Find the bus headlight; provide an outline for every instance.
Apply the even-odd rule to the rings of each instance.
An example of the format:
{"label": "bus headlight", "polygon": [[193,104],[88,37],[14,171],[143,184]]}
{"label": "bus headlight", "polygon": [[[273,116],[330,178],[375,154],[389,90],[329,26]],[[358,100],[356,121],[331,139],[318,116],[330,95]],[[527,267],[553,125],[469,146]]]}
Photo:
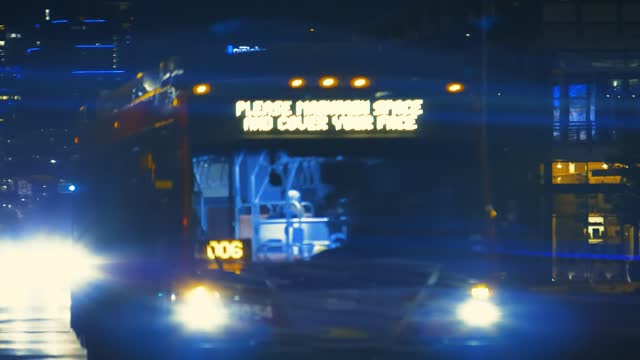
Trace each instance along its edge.
{"label": "bus headlight", "polygon": [[476,327],[490,327],[496,324],[500,320],[501,314],[499,309],[496,305],[489,301],[474,299],[470,299],[458,306],[456,314],[458,319],[465,323],[467,326]]}
{"label": "bus headlight", "polygon": [[228,320],[227,312],[218,292],[211,290],[204,286],[197,286],[180,296],[178,295],[174,303],[175,319],[188,330],[193,331],[214,331],[225,325]]}
{"label": "bus headlight", "polygon": [[473,287],[472,286],[471,292],[470,292],[473,299],[480,300],[488,300],[491,295],[491,290],[487,286],[483,284],[480,284]]}

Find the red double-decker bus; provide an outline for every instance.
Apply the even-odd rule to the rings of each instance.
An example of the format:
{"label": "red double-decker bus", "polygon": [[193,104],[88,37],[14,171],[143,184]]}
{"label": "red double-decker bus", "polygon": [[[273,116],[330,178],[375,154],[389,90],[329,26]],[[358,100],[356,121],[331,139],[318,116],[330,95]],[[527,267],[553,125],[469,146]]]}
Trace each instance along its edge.
{"label": "red double-decker bus", "polygon": [[[381,51],[372,45],[336,44],[324,44],[322,49],[291,44],[244,53],[224,53],[210,59],[210,72],[203,72],[199,59],[191,63],[174,58],[164,62],[154,71],[140,73],[132,82],[99,100],[97,109],[98,117],[86,127],[87,133],[81,137],[89,161],[84,169],[90,186],[109,186],[86,189],[96,205],[96,222],[89,226],[97,244],[113,244],[98,239],[109,234],[131,244],[172,244],[215,260],[270,261],[306,257],[349,240],[350,227],[346,211],[356,206],[350,199],[358,191],[377,180],[370,172],[393,178],[399,187],[425,181],[417,193],[412,187],[406,203],[421,203],[426,208],[453,209],[450,199],[438,204],[438,197],[421,199],[415,196],[438,193],[432,183],[438,176],[446,176],[450,189],[466,170],[471,177],[480,175],[476,159],[480,143],[479,102],[472,85],[452,63],[437,72],[430,65],[415,73],[407,65],[385,66],[405,58],[408,65],[424,64],[432,58],[425,53],[389,45]],[[482,196],[480,191],[452,191],[467,199]],[[422,166],[391,170],[404,162],[416,160]],[[342,54],[337,61],[321,61],[329,54]],[[288,206],[298,207],[294,215],[287,210]],[[396,188],[380,188],[381,193]],[[482,216],[482,205],[475,211]],[[442,174],[453,169],[456,173]]]}
{"label": "red double-decker bus", "polygon": [[[487,193],[486,128],[473,65],[463,58],[455,58],[391,43],[361,41],[273,42],[237,45],[205,40],[195,51],[160,62],[150,70],[136,74],[128,84],[100,98],[78,141],[83,149],[75,198],[75,238],[119,264],[142,264],[142,270],[111,276],[124,281],[114,289],[137,289],[136,294],[157,293],[174,300],[174,293],[160,290],[174,286],[146,277],[176,270],[213,269],[240,274],[254,274],[255,264],[305,261],[347,246],[361,253],[407,253],[460,257],[466,248],[491,246],[495,213]],[[91,313],[84,305],[97,302],[90,291],[76,295],[76,314]],[[89,330],[92,317],[77,315],[75,328]],[[79,331],[94,339],[104,339],[105,332]],[[253,298],[254,305],[268,298],[262,295]],[[271,311],[259,306],[261,315]]]}

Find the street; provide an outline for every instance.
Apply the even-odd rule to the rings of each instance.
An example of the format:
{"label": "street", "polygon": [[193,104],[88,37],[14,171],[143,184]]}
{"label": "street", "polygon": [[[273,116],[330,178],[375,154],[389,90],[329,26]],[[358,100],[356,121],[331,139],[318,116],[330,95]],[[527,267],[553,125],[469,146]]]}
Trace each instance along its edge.
{"label": "street", "polygon": [[3,292],[0,296],[0,359],[47,359],[74,360],[86,358],[86,352],[80,345],[69,326],[68,292],[61,289],[45,293],[38,291],[30,291],[26,293],[24,289],[11,289],[3,288]]}
{"label": "street", "polygon": [[[560,359],[577,358],[608,359],[616,353],[624,354],[634,347],[640,315],[635,309],[639,299],[631,294],[599,294],[565,289],[563,295],[559,295],[556,299],[569,324],[567,332],[558,328],[545,330],[546,335],[530,341],[536,342],[535,349],[528,349],[523,354],[523,348],[518,346],[511,349],[513,356],[533,358],[556,358]],[[0,359],[86,359],[86,352],[80,345],[69,325],[69,290],[63,286],[48,286],[44,283],[30,282],[8,282],[6,278],[0,284],[3,291],[0,297]],[[402,358],[451,358],[452,353],[457,358],[504,358],[505,352],[501,350],[497,352],[478,349],[469,349],[451,353],[449,348],[444,356],[437,352],[413,354],[402,354]],[[346,359],[383,358],[397,358],[396,354],[390,357],[375,351],[367,357],[365,354],[347,355]],[[540,318],[550,309],[547,305],[537,302]],[[305,357],[316,355],[326,359],[318,353],[310,354],[304,351]],[[330,357],[335,358],[346,353],[342,352]],[[552,340],[557,335],[561,335],[563,339]],[[272,358],[282,359],[281,354]],[[188,353],[180,357],[191,357]]]}

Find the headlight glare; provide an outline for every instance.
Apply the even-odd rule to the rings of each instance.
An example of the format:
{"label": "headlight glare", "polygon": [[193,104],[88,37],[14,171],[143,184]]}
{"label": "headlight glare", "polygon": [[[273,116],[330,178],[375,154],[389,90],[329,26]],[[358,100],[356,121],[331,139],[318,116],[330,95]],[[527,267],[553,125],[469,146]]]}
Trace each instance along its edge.
{"label": "headlight glare", "polygon": [[500,319],[501,315],[500,311],[496,305],[488,301],[484,301],[475,299],[471,299],[458,306],[457,311],[457,317],[467,325],[473,327],[489,327],[495,325]]}
{"label": "headlight glare", "polygon": [[487,300],[489,299],[491,295],[491,291],[486,285],[482,284],[472,287],[471,291],[471,295],[473,299],[482,300]]}
{"label": "headlight glare", "polygon": [[227,323],[228,319],[224,305],[217,292],[202,286],[198,286],[185,293],[183,297],[177,299],[175,306],[175,314],[176,318],[187,330],[196,331],[215,331]]}

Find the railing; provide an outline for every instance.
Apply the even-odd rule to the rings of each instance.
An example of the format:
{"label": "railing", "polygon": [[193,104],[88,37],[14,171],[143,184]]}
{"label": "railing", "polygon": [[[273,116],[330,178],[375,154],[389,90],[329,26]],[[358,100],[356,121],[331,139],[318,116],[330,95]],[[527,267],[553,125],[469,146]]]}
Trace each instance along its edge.
{"label": "railing", "polygon": [[[285,195],[290,189],[314,189],[318,195],[322,197],[318,160],[314,158],[305,158],[289,157],[283,154],[274,165],[268,162],[268,153],[264,151],[252,157],[243,152],[235,156],[233,167],[234,209],[234,233],[237,239],[242,233],[240,219],[248,210],[251,221],[252,251],[252,260],[255,260],[262,242],[270,239],[261,239],[262,227],[267,223],[273,225],[279,218],[283,222],[298,227],[308,223],[317,223],[318,219],[308,219],[304,216],[315,217],[315,209],[313,203],[309,201],[304,201],[300,203],[304,211],[295,219],[288,219],[283,215],[275,215],[284,213],[285,207],[291,203],[280,195],[265,200],[268,188],[271,172],[276,171],[283,179],[281,187]],[[295,244],[291,244],[291,236],[285,236],[285,244],[287,255],[291,261],[291,251]],[[246,185],[248,185],[247,193],[245,198]],[[243,169],[244,165],[249,165],[247,169]],[[270,218],[265,220],[265,215]],[[248,184],[242,182],[248,180]]]}

